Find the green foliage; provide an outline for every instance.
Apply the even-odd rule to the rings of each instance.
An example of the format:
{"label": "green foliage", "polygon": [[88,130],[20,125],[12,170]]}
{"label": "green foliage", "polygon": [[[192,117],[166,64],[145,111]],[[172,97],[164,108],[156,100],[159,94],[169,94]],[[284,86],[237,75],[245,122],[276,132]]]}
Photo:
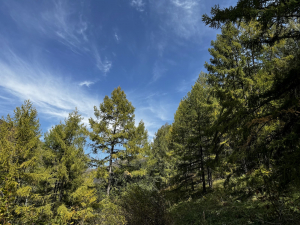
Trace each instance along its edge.
{"label": "green foliage", "polygon": [[119,201],[124,211],[124,214],[128,224],[132,224],[159,225],[164,225],[171,224],[170,218],[167,213],[165,201],[161,195],[158,191],[144,188],[136,184],[133,184],[128,186],[126,190],[122,195]]}
{"label": "green foliage", "polygon": [[[253,224],[257,225],[264,224],[295,224],[299,219],[299,213],[295,207],[299,202],[299,195],[298,191],[292,190],[293,194],[277,200],[276,204],[272,204],[263,193],[258,192],[253,195],[252,198],[243,198],[240,194],[222,188],[222,184],[225,180],[219,180],[214,182],[215,189],[212,191],[200,197],[187,199],[179,202],[173,205],[169,208],[170,214],[174,221],[174,224],[198,224],[204,225],[208,224],[217,225],[227,224],[231,225],[248,224]],[[248,186],[244,185],[241,185],[245,188]]]}
{"label": "green foliage", "polygon": [[97,221],[97,223],[105,225],[123,225],[127,223],[124,216],[122,208],[107,198],[104,198],[100,203],[100,208],[101,212],[100,212],[98,217],[96,221]]}
{"label": "green foliage", "polygon": [[[15,110],[13,116],[0,119],[0,224],[195,224],[296,224],[300,218],[299,174],[300,170],[300,100],[299,2],[295,0],[239,0],[237,5],[223,10],[216,6],[212,10],[212,17],[203,16],[205,24],[222,29],[209,50],[212,59],[205,64],[208,74],[202,72],[189,93],[181,100],[172,124],[162,126],[155,135],[153,142],[149,144],[147,131],[142,120],[136,127],[134,109],[119,86],[113,91],[110,97],[106,96],[98,108],[94,107],[95,119],[90,118],[91,131],[86,130],[77,109],[63,122],[57,125],[44,135],[44,142],[40,141],[41,135],[36,110],[28,100]],[[88,135],[92,142],[91,146],[95,153],[102,151],[108,155],[102,160],[90,159],[85,153]]]}
{"label": "green foliage", "polygon": [[[217,4],[211,10],[212,17],[210,17],[204,13],[203,18],[203,22],[211,27],[216,28],[220,28],[224,24],[228,22],[241,22],[246,21],[247,23],[252,20],[256,20],[262,25],[260,29],[258,34],[251,39],[257,44],[262,43],[267,43],[274,44],[276,41],[288,38],[300,39],[300,34],[299,30],[289,30],[286,25],[291,21],[299,19],[300,6],[298,0],[272,0],[274,1],[266,0],[239,0],[234,8],[231,6],[222,10]],[[266,33],[275,25],[276,27],[276,32],[271,36]]]}
{"label": "green foliage", "polygon": [[170,145],[174,151],[178,158],[177,163],[178,170],[176,175],[174,178],[179,183],[179,187],[185,187],[185,191],[190,187],[193,192],[197,184],[202,183],[203,192],[206,192],[207,182],[211,188],[212,184],[211,169],[211,160],[214,156],[210,154],[209,148],[212,138],[210,132],[210,128],[218,113],[217,103],[210,88],[207,83],[207,76],[205,73],[201,73],[198,79],[192,89],[183,100],[182,100],[174,117],[174,121],[171,134],[172,138]]}
{"label": "green foliage", "polygon": [[83,222],[93,217],[93,206],[96,202],[96,195],[93,181],[94,181],[95,176],[94,172],[87,173],[89,158],[84,154],[84,149],[88,132],[84,125],[80,123],[82,119],[77,110],[69,115],[65,122],[55,126],[47,133],[45,135],[45,147],[47,150],[47,154],[45,154],[45,162],[47,167],[51,172],[51,177],[49,177],[45,185],[50,196],[53,211],[56,218],[64,223],[72,221],[79,221]]}
{"label": "green foliage", "polygon": [[45,198],[39,193],[43,188],[40,184],[48,174],[43,168],[42,162],[40,157],[41,149],[39,123],[36,110],[29,101],[25,101],[21,107],[17,107],[12,118],[8,115],[6,119],[3,118],[0,127],[1,137],[0,154],[2,158],[0,169],[1,173],[0,182],[0,187],[1,199],[6,203],[1,205],[0,213],[3,216],[2,223],[19,223],[20,221],[29,222],[35,222],[45,215],[50,214],[48,205],[44,202]]}
{"label": "green foliage", "polygon": [[[113,174],[119,171],[112,171],[117,167],[124,167],[123,165],[127,164],[127,167],[132,168],[127,173],[135,170],[136,175],[140,175],[142,171],[138,171],[139,167],[134,169],[131,164],[134,164],[144,156],[144,153],[148,146],[147,137],[147,132],[142,121],[139,123],[138,127],[135,127],[134,112],[134,108],[131,103],[127,100],[124,91],[119,87],[112,92],[111,97],[105,96],[103,103],[101,103],[99,109],[95,105],[94,109],[94,113],[97,119],[95,120],[91,118],[89,120],[92,130],[90,134],[90,139],[94,142],[93,147],[94,153],[96,153],[100,150],[109,154],[102,161],[97,163],[105,167],[105,163],[108,162],[108,175],[105,174],[105,169],[100,169],[99,171],[104,177],[108,177],[107,192],[108,196],[113,184]],[[113,168],[113,163],[118,166]]]}
{"label": "green foliage", "polygon": [[175,176],[175,172],[176,162],[177,158],[173,151],[170,147],[171,139],[171,134],[172,126],[165,123],[156,133],[148,155],[146,168],[148,173],[148,175],[151,179],[156,185],[158,189],[166,188],[171,185],[171,177]]}

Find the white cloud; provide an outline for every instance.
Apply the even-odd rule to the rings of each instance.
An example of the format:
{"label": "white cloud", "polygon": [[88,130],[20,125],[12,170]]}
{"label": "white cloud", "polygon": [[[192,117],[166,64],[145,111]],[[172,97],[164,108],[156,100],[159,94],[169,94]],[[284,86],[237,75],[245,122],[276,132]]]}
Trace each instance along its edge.
{"label": "white cloud", "polygon": [[89,117],[93,116],[93,107],[98,104],[97,99],[91,97],[86,93],[71,80],[66,80],[56,72],[54,72],[36,63],[30,63],[24,60],[11,50],[2,49],[0,56],[0,81],[1,79],[0,88],[4,91],[22,101],[26,99],[30,99],[38,110],[41,113],[51,117],[62,119],[68,116],[68,113],[72,111],[77,107],[79,111],[85,119],[84,122],[86,123]]}
{"label": "white cloud", "polygon": [[154,64],[153,73],[153,78],[152,76],[153,82],[154,82],[158,80],[167,70],[161,63],[157,62]]}
{"label": "white cloud", "polygon": [[43,35],[54,40],[59,42],[67,47],[76,54],[82,55],[86,58],[91,58],[95,66],[105,75],[109,72],[112,62],[108,60],[101,61],[100,53],[94,54],[94,47],[96,43],[93,38],[94,36],[93,31],[87,19],[83,17],[84,11],[82,14],[82,7],[78,7],[77,9],[66,1],[60,0],[53,0],[47,9],[41,9],[35,13],[30,14],[23,9],[17,4],[13,3],[6,3],[12,8],[11,13],[12,18],[27,31],[36,32],[40,35]]}
{"label": "white cloud", "polygon": [[115,38],[117,42],[119,42],[119,38],[117,34],[115,32]]}
{"label": "white cloud", "polygon": [[178,105],[174,103],[168,98],[168,94],[159,92],[153,93],[149,93],[148,95],[144,95],[136,94],[136,92],[140,92],[137,89],[136,91],[127,93],[128,98],[136,108],[135,114],[136,116],[136,124],[138,124],[140,120],[143,120],[148,131],[148,134],[151,140],[159,128],[166,123],[172,123],[173,119],[173,115]]}
{"label": "white cloud", "polygon": [[59,41],[67,46],[75,52],[80,52],[82,47],[88,40],[86,32],[87,32],[88,26],[87,22],[83,21],[82,16],[78,18],[71,20],[71,16],[75,13],[70,6],[65,3],[67,2],[59,1],[54,1],[54,8],[41,14],[42,23],[43,23],[48,27],[47,32],[49,35],[49,30],[51,35],[55,35],[59,40]]}
{"label": "white cloud", "polygon": [[185,10],[189,10],[189,11],[198,4],[198,2],[191,0],[171,0],[172,3],[178,7],[179,7]]}
{"label": "white cloud", "polygon": [[110,70],[112,66],[112,62],[110,61],[106,58],[105,57],[105,61],[104,59],[103,61],[96,47],[95,46],[93,50],[94,52],[94,56],[96,60],[96,64],[97,68],[101,71],[106,75]]}
{"label": "white cloud", "polygon": [[11,99],[3,96],[0,96],[0,98],[4,100],[11,101]]}
{"label": "white cloud", "polygon": [[55,32],[57,36],[61,38],[62,43],[68,46],[75,52],[81,52],[86,54],[95,53],[92,55],[94,59],[96,67],[105,75],[109,72],[112,65],[112,62],[106,59],[104,61],[102,60],[99,52],[95,47],[95,43],[88,40],[87,33],[88,27],[88,23],[82,19],[82,16],[80,16],[78,21],[72,23],[70,19],[71,15],[75,13],[69,9],[69,6],[66,6],[63,2],[59,1],[55,4],[54,15],[53,12],[47,13],[44,15],[44,19],[51,25],[55,27]]}
{"label": "white cloud", "polygon": [[135,115],[136,113],[137,122],[141,120],[141,118],[144,122],[149,134],[150,138],[152,139],[159,128],[166,123],[172,123],[173,119],[173,115],[178,105],[173,103],[169,103],[171,102],[166,99],[160,97],[162,96],[156,96],[156,98],[152,97],[145,102],[146,103],[138,104],[133,104],[136,106],[136,110]]}
{"label": "white cloud", "polygon": [[96,82],[88,81],[84,81],[80,83],[79,82],[79,86],[84,86],[84,85],[88,87]]}
{"label": "white cloud", "polygon": [[116,31],[114,34],[114,37],[117,43],[119,43],[121,39],[120,38],[120,37],[117,33]]}
{"label": "white cloud", "polygon": [[186,39],[195,38],[202,34],[205,27],[202,21],[202,15],[204,11],[204,5],[198,0],[162,0],[158,1],[154,0],[150,0],[152,8],[153,8],[155,13],[158,13],[161,18],[161,23],[162,29],[166,30],[170,30],[180,37]]}
{"label": "white cloud", "polygon": [[142,12],[144,11],[145,3],[143,0],[131,0],[131,1],[130,5],[136,9],[138,11]]}

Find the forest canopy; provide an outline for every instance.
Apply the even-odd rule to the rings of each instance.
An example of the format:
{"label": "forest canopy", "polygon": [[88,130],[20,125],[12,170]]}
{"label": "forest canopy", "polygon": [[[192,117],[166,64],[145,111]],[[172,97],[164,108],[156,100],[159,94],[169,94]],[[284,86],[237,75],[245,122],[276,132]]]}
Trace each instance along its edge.
{"label": "forest canopy", "polygon": [[[201,73],[191,89],[180,102],[172,124],[165,124],[156,132],[154,138],[150,140],[143,121],[135,121],[135,109],[120,86],[113,90],[110,97],[106,96],[99,105],[94,107],[94,118],[89,118],[89,126],[83,125],[83,119],[76,109],[63,121],[44,134],[41,133],[37,110],[28,100],[12,114],[0,120],[0,224],[6,224],[171,224],[296,224],[300,218],[300,137],[300,17],[299,13],[300,5],[299,0],[239,0],[237,5],[222,10],[218,6],[212,7],[211,16],[203,15],[204,24],[222,29],[209,48],[210,58],[204,65],[207,71]],[[94,154],[106,153],[104,159],[94,158],[84,151],[88,148],[92,149]]]}

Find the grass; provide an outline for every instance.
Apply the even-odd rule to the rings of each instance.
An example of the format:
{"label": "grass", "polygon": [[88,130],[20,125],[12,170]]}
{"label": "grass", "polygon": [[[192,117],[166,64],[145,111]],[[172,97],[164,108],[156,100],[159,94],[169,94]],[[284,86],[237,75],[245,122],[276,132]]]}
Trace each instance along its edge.
{"label": "grass", "polygon": [[280,220],[274,207],[270,202],[260,200],[256,197],[250,198],[241,198],[240,196],[231,194],[222,188],[222,181],[218,180],[215,184],[215,189],[200,197],[195,197],[191,197],[187,200],[178,203],[171,206],[169,210],[170,214],[175,225],[245,225],[250,224],[254,225],[267,224],[272,224],[277,225],[282,224],[300,224],[299,219],[299,213],[293,213],[286,205],[282,204],[285,214]]}

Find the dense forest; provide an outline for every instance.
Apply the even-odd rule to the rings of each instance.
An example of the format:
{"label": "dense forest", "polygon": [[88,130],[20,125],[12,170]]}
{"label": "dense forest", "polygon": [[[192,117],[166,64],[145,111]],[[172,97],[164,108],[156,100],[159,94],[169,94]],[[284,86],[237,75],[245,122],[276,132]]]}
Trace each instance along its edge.
{"label": "dense forest", "polygon": [[[85,126],[78,111],[71,112],[68,118],[45,133],[41,133],[37,110],[29,100],[15,109],[13,115],[0,119],[0,224],[131,224],[135,225],[202,224],[299,224],[300,218],[300,48],[300,0],[239,0],[237,5],[224,9],[215,6],[211,11],[211,16],[203,15],[203,22],[213,28],[220,28],[221,32],[208,50],[212,57],[205,64],[206,72],[201,72],[198,79],[180,103],[174,117],[173,123],[164,125],[157,131],[153,140],[149,139],[144,123],[135,120],[135,109],[120,87],[113,90],[110,97],[106,96],[100,105],[94,107],[94,117],[89,119],[89,126]],[[87,148],[92,150],[94,155],[103,152],[105,157],[93,157],[85,152]]]}

